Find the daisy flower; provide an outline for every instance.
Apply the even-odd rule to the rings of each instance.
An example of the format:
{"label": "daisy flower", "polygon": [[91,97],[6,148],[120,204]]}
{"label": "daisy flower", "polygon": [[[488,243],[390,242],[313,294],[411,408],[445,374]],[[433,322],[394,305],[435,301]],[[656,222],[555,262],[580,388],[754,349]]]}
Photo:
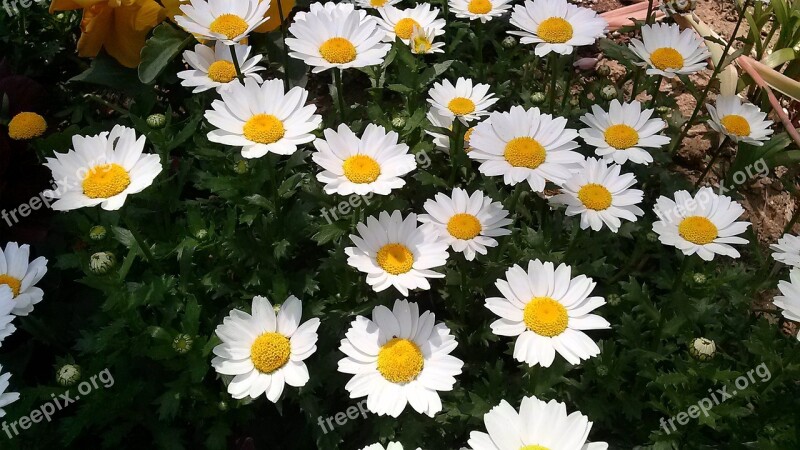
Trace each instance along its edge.
{"label": "daisy flower", "polygon": [[0,344],[7,337],[14,333],[16,331],[16,327],[12,323],[14,319],[13,310],[15,306],[13,292],[9,286],[0,284]]}
{"label": "daisy flower", "polygon": [[547,180],[560,185],[570,177],[584,159],[582,155],[572,150],[579,146],[574,140],[578,135],[577,131],[566,127],[567,119],[540,113],[538,108],[525,109],[520,106],[513,106],[509,112],[496,112],[477,126],[469,139],[472,150],[469,154],[470,158],[483,162],[478,170],[486,176],[503,176],[505,184],[514,185],[526,180],[534,191],[543,192]]}
{"label": "daisy flower", "polygon": [[419,216],[419,222],[429,224],[443,242],[447,243],[454,251],[464,253],[465,259],[472,261],[477,253],[487,255],[487,247],[494,247],[499,244],[493,237],[508,235],[512,232],[504,227],[511,224],[512,220],[507,218],[509,212],[503,209],[501,202],[495,202],[481,191],[475,191],[471,196],[464,189],[454,188],[451,198],[443,193],[436,194],[435,199],[430,199],[425,202],[424,208],[427,213]]}
{"label": "daisy flower", "polygon": [[221,0],[190,0],[189,4],[181,5],[180,9],[184,15],[175,15],[175,22],[185,30],[199,38],[209,40],[220,41],[227,45],[232,45],[247,37],[249,33],[269,19],[265,16],[270,6],[270,0],[239,0],[235,1]]}
{"label": "daisy flower", "polygon": [[[182,80],[181,85],[188,87],[194,87],[193,93],[203,92],[212,89],[226,88],[232,82],[238,83],[237,74],[228,45],[217,41],[213,50],[208,46],[201,44],[196,45],[194,51],[188,50],[183,53],[184,60],[189,64],[191,70],[182,71],[177,74]],[[248,59],[252,47],[245,45],[233,45],[242,74],[246,78],[252,78],[261,84],[264,79],[257,73],[266,69],[256,64],[263,58],[258,54]]]}
{"label": "daisy flower", "polygon": [[[435,108],[431,108],[427,114],[427,118],[433,127],[450,129],[452,132],[453,124],[455,120],[454,116],[446,116],[441,113]],[[433,142],[437,149],[449,154],[450,150],[450,139],[448,135],[442,134],[435,131],[425,130],[426,134],[433,137]],[[471,149],[470,142],[471,136],[475,128],[474,126],[467,129],[464,134],[464,150],[467,154]]]}
{"label": "daisy flower", "polygon": [[[6,392],[9,387],[9,380],[12,374],[7,373],[3,374],[0,374],[0,417],[3,417],[7,414],[3,408],[4,407],[16,401],[21,397],[19,393]],[[2,373],[2,366],[0,366],[0,373]]]}
{"label": "daisy flower", "polygon": [[264,393],[271,402],[277,402],[287,384],[293,387],[303,387],[309,380],[308,369],[303,361],[316,351],[317,331],[321,321],[315,317],[301,324],[302,302],[294,296],[288,297],[276,314],[272,305],[266,297],[257,296],[253,298],[251,314],[234,309],[214,331],[223,343],[214,347],[212,365],[218,374],[234,376],[228,387],[228,391],[236,400],[248,397],[255,399]]}
{"label": "daisy flower", "polygon": [[[376,443],[363,448],[362,450],[403,450],[403,446],[398,442],[389,442],[385,448],[380,443]],[[416,450],[420,450],[419,448]]]}
{"label": "daisy flower", "polygon": [[153,154],[144,154],[145,136],[136,137],[135,130],[117,124],[110,133],[104,132],[94,136],[73,136],[72,140],[74,149],[64,154],[55,153],[55,158],[46,158],[45,166],[51,170],[53,178],[57,181],[57,188],[53,191],[46,191],[44,196],[57,199],[51,206],[56,211],[66,211],[99,205],[105,210],[117,210],[123,206],[128,195],[139,193],[151,185],[156,177],[162,170],[160,156]]}
{"label": "daisy flower", "polygon": [[297,151],[297,146],[313,141],[315,137],[312,133],[318,127],[322,120],[321,116],[314,114],[317,108],[313,104],[305,105],[309,92],[300,87],[294,87],[285,93],[283,82],[278,79],[267,80],[262,86],[252,79],[247,79],[244,84],[234,83],[220,93],[222,99],[212,102],[212,110],[206,111],[205,118],[218,129],[208,132],[208,139],[213,142],[233,146],[242,146],[241,155],[246,158],[259,158],[270,152],[281,155],[289,155]]}
{"label": "daisy flower", "polygon": [[763,112],[755,105],[748,103],[743,103],[738,95],[719,95],[716,100],[716,107],[709,104],[705,105],[712,119],[707,122],[713,129],[729,137],[735,142],[742,142],[757,146],[763,146],[763,141],[768,140],[773,131],[770,127],[774,123],[770,120],[765,120],[767,114]]}
{"label": "daisy flower", "polygon": [[415,26],[409,42],[412,54],[424,54],[443,53],[444,42],[434,42],[435,36],[435,28],[423,28]]}
{"label": "daisy flower", "polygon": [[427,278],[443,278],[444,275],[430,269],[445,265],[448,255],[447,250],[448,244],[438,240],[434,233],[417,226],[417,214],[410,213],[404,220],[400,211],[394,211],[391,215],[384,211],[376,218],[372,216],[368,217],[366,223],[358,223],[357,228],[359,235],[349,235],[355,246],[345,249],[349,265],[367,274],[367,282],[377,293],[393,286],[404,296],[408,296],[409,290],[418,288],[426,290],[431,288]]}
{"label": "daisy flower", "polygon": [[357,137],[346,124],[340,124],[338,130],[328,129],[324,130],[324,139],[318,138],[313,142],[317,151],[312,154],[313,161],[320,165],[324,170],[317,174],[317,179],[325,184],[324,189],[327,194],[349,195],[354,193],[360,195],[371,193],[387,195],[394,189],[400,188],[406,184],[402,177],[417,167],[415,156],[410,153],[407,145],[398,142],[398,133],[388,132],[383,127],[373,124],[367,126],[361,138]]}
{"label": "daisy flower", "polygon": [[654,159],[645,148],[659,148],[669,143],[671,139],[660,134],[666,126],[665,122],[658,118],[651,118],[654,110],[650,109],[643,110],[640,102],[621,103],[615,98],[610,104],[608,113],[596,105],[592,105],[592,113],[585,114],[580,120],[590,127],[579,130],[580,135],[586,143],[596,148],[595,154],[607,161],[622,164],[628,161],[638,164],[650,164]]}
{"label": "daisy flower", "polygon": [[487,22],[506,13],[511,7],[511,0],[449,0],[449,4],[450,12],[454,14],[458,18],[463,18],[471,20],[479,20],[483,23]]}
{"label": "daisy flower", "polygon": [[612,232],[616,233],[621,225],[621,218],[635,223],[637,217],[645,214],[637,205],[643,201],[643,191],[636,189],[630,189],[637,181],[633,174],[620,174],[621,166],[616,164],[609,166],[604,161],[589,157],[583,164],[583,169],[572,175],[562,186],[562,193],[552,197],[552,202],[567,205],[565,215],[570,216],[580,215],[580,229],[586,229],[590,227],[595,231],[599,231],[605,224]]}
{"label": "daisy flower", "polygon": [[34,310],[34,305],[42,301],[43,297],[43,291],[35,286],[43,277],[46,273],[48,260],[43,257],[39,257],[29,262],[30,246],[26,244],[20,246],[15,242],[8,242],[4,250],[0,247],[0,287],[5,285],[11,289],[14,302],[14,307],[11,313],[18,316],[26,316]]}
{"label": "daisy flower", "polygon": [[405,44],[409,44],[414,28],[433,29],[434,36],[442,36],[445,32],[444,28],[446,24],[446,20],[437,18],[440,11],[438,8],[434,8],[428,3],[421,3],[416,5],[413,9],[399,9],[393,6],[385,6],[377,10],[381,17],[380,24],[385,31],[385,35],[384,40],[388,42],[394,42],[396,37],[401,39]]}
{"label": "daisy flower", "polygon": [[381,42],[385,35],[376,18],[369,16],[362,10],[355,10],[352,5],[339,5],[329,2],[322,6],[312,8],[311,12],[298,16],[289,28],[290,37],[285,40],[290,51],[289,55],[313,67],[313,72],[318,73],[331,68],[343,69],[381,65],[391,46]]}
{"label": "daisy flower", "polygon": [[382,305],[374,307],[371,319],[358,315],[346,333],[346,338],[341,341],[340,350],[347,356],[338,362],[338,371],[354,375],[348,382],[346,386],[351,398],[367,397],[367,408],[375,414],[399,417],[408,403],[416,411],[432,417],[443,408],[437,391],[451,391],[456,381],[454,377],[461,373],[464,362],[450,354],[458,344],[443,321],[435,325],[435,315],[428,310],[420,314],[418,304],[396,299],[392,310]]}
{"label": "daisy flower", "polygon": [[377,9],[385,7],[394,5],[400,3],[401,0],[357,0],[356,2],[361,8],[370,9]]}
{"label": "daisy flower", "polygon": [[447,79],[442,83],[434,83],[434,87],[429,90],[429,97],[428,101],[435,110],[442,116],[448,118],[459,118],[464,124],[489,114],[487,110],[498,101],[489,91],[490,86],[486,84],[474,84],[471,79],[459,77],[455,86]]}
{"label": "daisy flower", "polygon": [[679,25],[658,23],[653,25],[645,25],[641,27],[642,39],[631,39],[630,49],[644,61],[634,63],[643,67],[648,67],[646,74],[651,75],[658,75],[673,78],[678,74],[690,74],[695,73],[706,68],[710,53],[702,40],[692,28],[681,31]]}
{"label": "daisy flower", "polygon": [[710,187],[702,187],[694,197],[685,190],[676,191],[674,201],[661,195],[657,201],[654,210],[660,220],[653,224],[653,231],[657,233],[662,244],[677,247],[687,256],[697,253],[703,260],[710,261],[717,254],[738,258],[741,254],[729,244],[747,244],[747,239],[736,236],[746,231],[750,223],[736,220],[744,213],[744,208],[729,197],[715,194]]}
{"label": "daisy flower", "polygon": [[484,421],[488,433],[472,431],[468,443],[473,450],[516,450],[520,449],[543,450],[549,449],[558,450],[604,450],[608,448],[608,444],[604,442],[587,443],[587,438],[593,424],[586,416],[577,411],[567,415],[566,404],[553,400],[545,402],[533,396],[522,398],[519,412],[504,400],[485,414]]}
{"label": "daisy flower", "polygon": [[775,260],[790,266],[800,267],[800,237],[792,235],[787,233],[774,244],[770,245],[770,248],[775,252],[771,255]]}
{"label": "daisy flower", "polygon": [[[782,295],[774,298],[773,304],[777,307],[783,310],[782,314],[787,319],[796,322],[800,322],[800,268],[793,268],[790,273],[790,281],[786,281],[782,280],[778,282],[778,287]],[[800,332],[798,332],[797,339],[800,340]]]}
{"label": "daisy flower", "polygon": [[520,43],[525,44],[536,44],[534,53],[538,56],[544,56],[552,52],[564,55],[571,54],[577,46],[591,45],[607,31],[608,23],[592,9],[579,7],[564,0],[526,0],[523,5],[516,5],[511,16],[510,23],[523,31],[508,31],[509,34],[521,36]]}
{"label": "daisy flower", "polygon": [[13,116],[8,123],[8,136],[13,140],[23,141],[41,137],[47,131],[47,123],[44,117],[34,112],[21,112]]}
{"label": "daisy flower", "polygon": [[603,318],[590,312],[605,304],[605,300],[599,296],[588,297],[597,283],[582,274],[572,279],[570,266],[562,264],[555,269],[553,263],[533,260],[528,263],[528,271],[516,264],[506,272],[506,279],[498,279],[495,284],[504,297],[487,298],[485,306],[501,318],[491,324],[492,333],[502,336],[517,336],[513,353],[514,358],[531,366],[538,365],[548,367],[553,363],[556,351],[570,363],[574,365],[600,354],[600,350],[596,343],[585,334],[582,330],[609,329],[611,324]]}

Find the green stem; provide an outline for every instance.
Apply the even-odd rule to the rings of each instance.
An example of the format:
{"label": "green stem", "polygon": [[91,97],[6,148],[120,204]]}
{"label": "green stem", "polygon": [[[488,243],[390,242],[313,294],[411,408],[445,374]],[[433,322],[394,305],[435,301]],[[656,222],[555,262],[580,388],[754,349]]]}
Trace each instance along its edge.
{"label": "green stem", "polygon": [[652,24],[654,17],[651,17],[653,12],[654,6],[654,0],[648,0],[648,7],[645,22],[648,25]]}
{"label": "green stem", "polygon": [[576,57],[576,53],[574,51],[569,61],[567,68],[567,75],[565,83],[565,87],[564,92],[561,103],[561,110],[564,111],[566,107],[568,100],[571,96],[571,85],[572,79],[574,75],[575,70],[574,63]]}
{"label": "green stem", "polygon": [[451,188],[455,186],[455,184],[461,164],[461,158],[464,153],[463,149],[464,147],[463,141],[465,132],[464,125],[458,117],[456,117],[453,122],[453,127],[452,132],[453,134],[450,139],[450,157],[452,164],[452,171],[449,184]]}
{"label": "green stem", "polygon": [[630,98],[631,102],[635,100],[638,92],[638,86],[641,76],[645,69],[637,66],[632,83]]}
{"label": "green stem", "polygon": [[516,186],[514,191],[512,195],[511,201],[509,204],[508,210],[510,214],[515,214],[516,206],[523,190],[524,182],[519,182]]}
{"label": "green stem", "polygon": [[282,44],[282,51],[284,70],[284,88],[288,91],[290,86],[289,83],[290,78],[289,73],[289,60],[288,49],[286,45],[287,34],[287,30],[285,22],[286,17],[284,14],[281,0],[274,0],[277,2],[279,15],[281,23],[280,24]]}
{"label": "green stem", "polygon": [[135,241],[137,245],[141,250],[145,258],[154,268],[158,269],[159,265],[157,261],[154,257],[150,249],[146,244],[136,228],[127,217],[124,220],[127,227]]}
{"label": "green stem", "polygon": [[710,171],[713,166],[717,160],[722,151],[723,147],[729,142],[730,139],[727,135],[719,145],[716,150],[713,154],[711,160],[699,177],[694,186],[695,191],[699,187],[704,179]]}
{"label": "green stem", "polygon": [[550,86],[549,93],[549,110],[552,114],[554,111],[556,95],[556,83],[559,71],[557,69],[558,61],[560,60],[559,55],[552,51],[549,55],[549,67],[551,74]]}
{"label": "green stem", "polygon": [[660,87],[662,83],[663,77],[657,74],[656,78],[657,78],[654,84],[650,93],[650,99],[646,108],[651,109],[655,107],[657,96],[660,91]]}
{"label": "green stem", "polygon": [[672,292],[678,292],[678,290],[683,288],[683,276],[686,271],[687,267],[688,267],[691,256],[684,255],[679,269],[675,279],[673,283]]}
{"label": "green stem", "polygon": [[237,56],[235,50],[235,46],[230,44],[229,48],[232,60],[239,82],[243,85],[245,84],[244,79]]}
{"label": "green stem", "polygon": [[341,121],[346,124],[346,115],[344,98],[343,93],[343,87],[341,69],[337,67],[333,69],[334,71],[334,77],[337,93]]}
{"label": "green stem", "polygon": [[567,249],[562,259],[562,261],[566,262],[572,252],[577,241],[576,237],[577,237],[580,226],[573,226],[570,238]]}

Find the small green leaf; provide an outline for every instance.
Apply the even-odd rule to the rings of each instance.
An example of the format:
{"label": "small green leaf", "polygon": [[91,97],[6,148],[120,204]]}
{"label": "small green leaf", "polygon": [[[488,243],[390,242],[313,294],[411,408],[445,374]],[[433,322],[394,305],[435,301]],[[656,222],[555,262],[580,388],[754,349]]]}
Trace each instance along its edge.
{"label": "small green leaf", "polygon": [[141,61],[138,71],[139,78],[142,83],[148,84],[152,84],[174,58],[194,39],[193,36],[178,29],[167,23],[164,23],[154,29],[152,37],[148,39],[141,53]]}

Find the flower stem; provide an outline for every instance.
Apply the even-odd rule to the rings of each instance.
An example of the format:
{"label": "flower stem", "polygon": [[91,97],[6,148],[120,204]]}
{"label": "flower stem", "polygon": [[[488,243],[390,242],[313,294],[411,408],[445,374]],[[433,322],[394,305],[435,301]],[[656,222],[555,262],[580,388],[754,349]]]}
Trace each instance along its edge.
{"label": "flower stem", "polygon": [[280,24],[283,62],[284,70],[284,88],[288,91],[290,86],[289,81],[289,60],[288,49],[286,45],[287,31],[285,21],[286,17],[284,13],[281,0],[274,0],[277,2],[280,19],[281,23]]}
{"label": "flower stem", "polygon": [[345,104],[344,100],[343,91],[342,76],[341,69],[337,67],[333,69],[334,71],[334,77],[337,94],[341,120],[343,123],[346,122],[346,117]]}
{"label": "flower stem", "polygon": [[699,177],[694,186],[695,190],[698,188],[715,163],[722,151],[722,149],[729,141],[730,139],[727,135],[719,145],[713,155],[711,160]]}
{"label": "flower stem", "polygon": [[654,84],[650,93],[650,99],[646,108],[651,109],[655,107],[656,101],[657,96],[660,91],[660,87],[664,78],[660,75],[656,75],[657,78]]}
{"label": "flower stem", "polygon": [[238,58],[236,54],[234,45],[230,45],[229,48],[232,60],[239,82],[243,85],[245,84],[244,79],[240,66]]}
{"label": "flower stem", "polygon": [[450,140],[450,157],[452,164],[452,171],[449,184],[451,188],[455,186],[455,182],[457,178],[461,163],[461,158],[464,153],[463,137],[465,133],[464,125],[458,117],[456,117],[453,122],[452,132],[453,134]]}
{"label": "flower stem", "polygon": [[554,51],[549,54],[549,67],[551,74],[550,86],[549,93],[549,112],[553,113],[554,111],[556,95],[556,84],[557,78],[559,74],[556,66],[558,65],[559,57]]}
{"label": "flower stem", "polygon": [[629,101],[633,102],[636,98],[638,91],[638,86],[642,73],[645,69],[637,66],[637,68],[633,78],[631,92]]}
{"label": "flower stem", "polygon": [[575,71],[574,63],[577,53],[573,52],[570,58],[567,68],[567,75],[565,83],[565,87],[560,109],[563,111],[565,110],[568,100],[571,96],[571,84],[573,76]]}

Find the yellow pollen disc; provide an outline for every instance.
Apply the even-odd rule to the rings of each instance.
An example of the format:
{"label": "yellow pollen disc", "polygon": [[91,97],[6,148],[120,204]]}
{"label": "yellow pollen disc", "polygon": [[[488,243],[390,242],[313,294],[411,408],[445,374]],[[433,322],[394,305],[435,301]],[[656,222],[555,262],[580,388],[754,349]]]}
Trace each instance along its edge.
{"label": "yellow pollen disc", "polygon": [[519,137],[513,139],[507,143],[504,152],[504,157],[509,164],[515,167],[521,167],[534,169],[541,165],[546,160],[546,150],[535,139],[528,137]]}
{"label": "yellow pollen disc", "polygon": [[492,3],[488,0],[471,0],[468,5],[468,11],[473,14],[485,14],[489,13],[492,9]]}
{"label": "yellow pollen disc", "polygon": [[119,194],[125,190],[129,185],[131,181],[130,176],[126,170],[121,166],[115,163],[99,165],[92,168],[85,177],[82,183],[83,191],[86,196],[93,199],[100,198],[109,198]]}
{"label": "yellow pollen disc", "polygon": [[560,302],[548,297],[535,297],[525,306],[523,317],[525,323],[528,329],[539,335],[549,337],[560,335],[567,328],[569,317],[566,309]]}
{"label": "yellow pollen disc", "polygon": [[393,383],[407,383],[416,379],[422,370],[424,365],[424,357],[418,345],[409,339],[394,338],[382,346],[378,355],[377,366],[378,370],[384,378]]}
{"label": "yellow pollen disc", "polygon": [[254,342],[251,347],[250,357],[254,366],[259,372],[267,374],[274,372],[284,366],[289,360],[291,352],[291,346],[288,338],[279,333],[272,332],[268,332],[259,336]]}
{"label": "yellow pollen disc", "polygon": [[463,97],[456,97],[449,102],[447,107],[454,115],[461,116],[469,114],[474,112],[476,108],[475,103],[471,99]]}
{"label": "yellow pollen disc", "polygon": [[10,138],[16,140],[29,140],[43,135],[47,128],[47,124],[45,120],[41,115],[31,112],[21,112],[12,118],[8,125],[8,133]]}
{"label": "yellow pollen disc", "polygon": [[650,56],[651,63],[657,68],[661,70],[672,69],[681,69],[684,65],[684,58],[678,51],[670,47],[663,47],[655,50]]}
{"label": "yellow pollen disc", "polygon": [[428,53],[432,47],[432,43],[424,34],[420,34],[420,35],[413,38],[412,41],[413,48],[415,53],[422,54]]}
{"label": "yellow pollen disc", "polygon": [[223,14],[218,17],[210,24],[209,29],[212,32],[223,35],[232,40],[233,39],[245,33],[249,27],[248,23],[242,18],[234,14]]}
{"label": "yellow pollen disc", "polygon": [[268,114],[257,114],[249,119],[243,127],[243,133],[244,137],[253,142],[264,144],[271,144],[276,142],[283,138],[285,131],[283,123],[275,116]]}
{"label": "yellow pollen disc", "polygon": [[452,216],[447,225],[448,232],[455,238],[463,240],[470,240],[477,236],[482,230],[482,226],[479,220],[474,215],[463,213]]}
{"label": "yellow pollen disc", "polygon": [[405,245],[397,243],[390,243],[383,246],[377,253],[376,259],[380,267],[384,269],[388,273],[395,275],[403,274],[409,272],[412,268],[414,262],[414,258],[412,253]]}
{"label": "yellow pollen disc", "polygon": [[536,33],[539,38],[548,43],[564,43],[570,40],[573,36],[573,27],[568,21],[560,17],[551,17],[544,20],[538,26]]}
{"label": "yellow pollen disc", "polygon": [[577,195],[586,208],[598,211],[607,209],[612,205],[612,196],[609,190],[601,184],[590,183],[582,186]]}
{"label": "yellow pollen disc", "polygon": [[355,155],[346,159],[343,164],[343,169],[345,177],[351,182],[359,184],[371,183],[377,180],[381,172],[380,166],[372,157],[364,155]]}
{"label": "yellow pollen disc", "polygon": [[351,62],[356,59],[357,53],[355,46],[346,38],[338,37],[334,37],[324,42],[319,48],[320,54],[327,62],[334,64],[345,64]]}
{"label": "yellow pollen disc", "polygon": [[639,134],[635,129],[627,125],[621,124],[613,125],[607,128],[604,134],[605,141],[612,147],[618,150],[624,150],[637,145],[639,141]]}
{"label": "yellow pollen disc", "polygon": [[19,295],[21,287],[21,280],[6,274],[0,274],[0,285],[7,285],[11,290],[13,294],[13,298]]}
{"label": "yellow pollen disc", "polygon": [[411,18],[404,18],[397,22],[394,28],[395,34],[399,37],[404,40],[410,39],[411,36],[415,27],[422,28],[419,23],[415,20]]}
{"label": "yellow pollen disc", "polygon": [[387,0],[370,0],[370,5],[375,8],[383,7],[386,4]]}
{"label": "yellow pollen disc", "polygon": [[208,77],[215,82],[222,83],[228,83],[236,79],[237,75],[234,64],[230,61],[224,60],[219,60],[211,64],[208,69]]}
{"label": "yellow pollen disc", "polygon": [[686,240],[697,245],[704,245],[713,242],[718,236],[718,229],[715,224],[705,217],[701,216],[691,216],[682,220],[678,227],[679,235]]}
{"label": "yellow pollen disc", "polygon": [[547,447],[538,445],[527,445],[522,447],[518,450],[551,450]]}
{"label": "yellow pollen disc", "polygon": [[739,137],[750,135],[751,129],[748,121],[744,117],[734,114],[723,117],[720,121],[721,123],[728,133],[732,134]]}

